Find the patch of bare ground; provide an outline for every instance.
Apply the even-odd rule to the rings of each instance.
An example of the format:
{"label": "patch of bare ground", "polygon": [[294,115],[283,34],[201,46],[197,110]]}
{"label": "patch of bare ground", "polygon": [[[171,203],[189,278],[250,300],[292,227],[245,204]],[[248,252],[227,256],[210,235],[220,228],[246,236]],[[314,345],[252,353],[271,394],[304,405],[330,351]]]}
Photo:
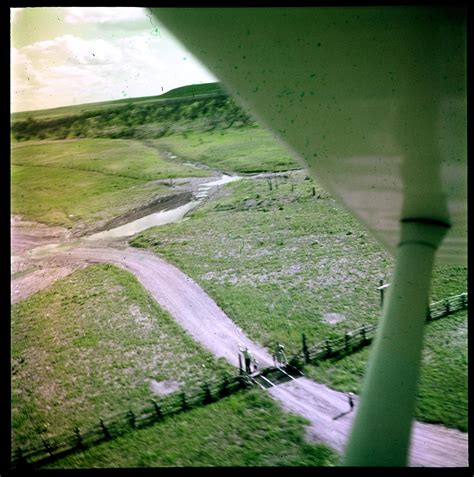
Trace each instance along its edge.
{"label": "patch of bare ground", "polygon": [[83,267],[87,264],[72,264],[63,266],[45,268],[41,266],[37,269],[31,267],[31,273],[18,276],[12,280],[11,289],[11,304],[14,304],[26,298],[32,294],[50,285],[56,281],[67,276],[79,267]]}
{"label": "patch of bare ground", "polygon": [[18,215],[14,215],[11,219],[11,251],[12,255],[18,255],[35,247],[52,243],[57,243],[66,240],[70,237],[70,233],[66,228],[58,226],[51,226],[27,220]]}
{"label": "patch of bare ground", "polygon": [[345,320],[345,316],[343,314],[335,313],[327,313],[323,315],[324,322],[325,321],[330,324],[335,324],[337,323]]}
{"label": "patch of bare ground", "polygon": [[172,393],[176,391],[180,388],[181,384],[180,382],[168,380],[169,381],[164,381],[158,382],[152,379],[150,382],[150,388],[152,392],[158,395],[166,395]]}

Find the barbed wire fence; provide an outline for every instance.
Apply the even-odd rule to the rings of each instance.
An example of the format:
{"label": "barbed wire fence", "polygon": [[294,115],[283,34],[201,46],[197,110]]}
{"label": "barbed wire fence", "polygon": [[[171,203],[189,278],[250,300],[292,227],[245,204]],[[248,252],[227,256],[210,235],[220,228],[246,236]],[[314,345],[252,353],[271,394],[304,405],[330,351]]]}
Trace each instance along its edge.
{"label": "barbed wire fence", "polygon": [[47,464],[74,452],[80,451],[120,436],[137,429],[141,429],[154,424],[166,418],[194,408],[209,404],[235,393],[252,385],[246,375],[233,376],[227,375],[221,379],[205,382],[199,388],[174,393],[162,398],[158,401],[152,400],[150,404],[138,410],[129,409],[125,411],[106,418],[97,418],[97,424],[83,430],[78,426],[66,433],[55,436],[40,435],[36,444],[12,448],[11,459],[11,468],[34,467]]}
{"label": "barbed wire fence", "polygon": [[[315,364],[319,361],[331,358],[340,358],[356,351],[370,344],[375,336],[377,325],[366,325],[347,332],[341,337],[316,343],[312,346],[308,346],[306,335],[302,333],[302,349],[291,357],[289,361],[290,364],[300,369],[306,364]],[[426,321],[433,321],[449,315],[460,310],[466,309],[468,305],[468,297],[466,292],[437,302],[431,303],[427,310]]]}
{"label": "barbed wire fence", "polygon": [[[11,468],[40,467],[72,453],[83,450],[125,434],[131,431],[152,425],[166,418],[194,408],[210,404],[241,390],[254,386],[254,382],[242,371],[236,376],[227,375],[222,378],[207,382],[186,392],[179,391],[162,398],[158,401],[152,400],[149,405],[134,411],[130,409],[106,418],[98,418],[97,424],[84,430],[77,427],[64,434],[53,436],[42,434],[37,438],[37,442],[15,447],[11,453]],[[352,353],[370,344],[374,337],[377,325],[367,325],[345,333],[342,337],[320,342],[312,346],[308,346],[306,336],[302,334],[302,349],[289,359],[289,364],[300,370],[307,364],[315,364],[319,361],[332,358],[339,358]],[[468,304],[467,292],[431,304],[427,311],[427,321],[432,321],[466,308]],[[271,368],[260,370],[263,374]]]}

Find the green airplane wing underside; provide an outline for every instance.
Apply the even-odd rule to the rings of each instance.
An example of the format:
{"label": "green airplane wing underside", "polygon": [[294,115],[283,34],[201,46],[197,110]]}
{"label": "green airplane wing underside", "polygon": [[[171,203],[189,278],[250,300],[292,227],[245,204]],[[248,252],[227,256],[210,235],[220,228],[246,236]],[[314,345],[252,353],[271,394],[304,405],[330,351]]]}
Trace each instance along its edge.
{"label": "green airplane wing underside", "polygon": [[467,255],[467,176],[466,45],[465,12],[461,9],[414,7],[319,7],[315,8],[171,8],[153,9],[154,16],[219,78],[238,101],[273,131],[312,172],[313,176],[350,211],[393,253],[400,237],[400,220],[421,218],[449,223],[451,227],[437,253],[437,260],[442,263],[465,264]]}

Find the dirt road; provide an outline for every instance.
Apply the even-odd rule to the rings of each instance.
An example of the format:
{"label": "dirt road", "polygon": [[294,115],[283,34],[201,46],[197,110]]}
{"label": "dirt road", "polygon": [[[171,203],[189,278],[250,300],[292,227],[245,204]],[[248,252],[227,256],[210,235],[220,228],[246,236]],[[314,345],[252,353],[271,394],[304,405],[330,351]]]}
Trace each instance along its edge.
{"label": "dirt road", "polygon": [[[273,360],[264,348],[250,341],[205,292],[192,280],[175,267],[149,252],[131,248],[122,243],[116,242],[107,244],[80,244],[37,248],[29,252],[26,260],[30,267],[42,266],[42,269],[71,270],[86,263],[105,262],[117,265],[132,272],[154,298],[200,343],[217,356],[226,358],[232,365],[238,366],[238,344],[247,345],[254,353],[262,367],[271,365]],[[345,395],[306,378],[302,378],[270,389],[270,395],[282,403],[284,408],[307,418],[311,423],[306,432],[309,439],[326,443],[339,452],[343,452],[354,412],[348,412],[348,403]],[[412,441],[410,460],[410,466],[451,467],[464,467],[468,465],[468,434],[438,425],[415,423]],[[36,291],[47,284],[38,273],[30,273],[12,280],[12,295],[17,285],[24,289]],[[17,231],[12,238],[18,237],[22,244],[21,233]],[[22,297],[26,297],[27,292],[22,292]]]}

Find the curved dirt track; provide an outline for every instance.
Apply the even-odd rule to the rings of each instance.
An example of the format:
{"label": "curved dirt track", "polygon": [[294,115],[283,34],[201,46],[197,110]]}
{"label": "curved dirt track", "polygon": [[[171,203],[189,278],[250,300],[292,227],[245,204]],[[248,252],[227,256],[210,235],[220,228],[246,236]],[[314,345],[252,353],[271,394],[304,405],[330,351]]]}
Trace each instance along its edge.
{"label": "curved dirt track", "polygon": [[[262,347],[250,341],[244,334],[224,313],[210,297],[192,280],[175,267],[149,252],[127,247],[122,244],[89,244],[85,246],[79,243],[75,246],[40,247],[30,253],[29,263],[42,265],[44,269],[72,269],[87,263],[104,262],[120,266],[133,273],[153,297],[200,343],[219,357],[223,357],[234,365],[238,365],[238,344],[246,345],[252,350],[262,367],[274,364],[270,354]],[[343,452],[354,412],[349,413],[347,399],[344,393],[340,393],[306,378],[301,378],[272,388],[269,394],[280,402],[284,408],[307,418],[311,423],[306,430],[309,439],[326,443],[339,452]],[[468,467],[468,434],[436,425],[418,423],[414,424],[410,460],[410,466],[449,467]],[[37,284],[28,288],[35,291],[49,284],[38,275],[36,281],[33,273],[29,278]],[[13,292],[18,278],[12,281]]]}

